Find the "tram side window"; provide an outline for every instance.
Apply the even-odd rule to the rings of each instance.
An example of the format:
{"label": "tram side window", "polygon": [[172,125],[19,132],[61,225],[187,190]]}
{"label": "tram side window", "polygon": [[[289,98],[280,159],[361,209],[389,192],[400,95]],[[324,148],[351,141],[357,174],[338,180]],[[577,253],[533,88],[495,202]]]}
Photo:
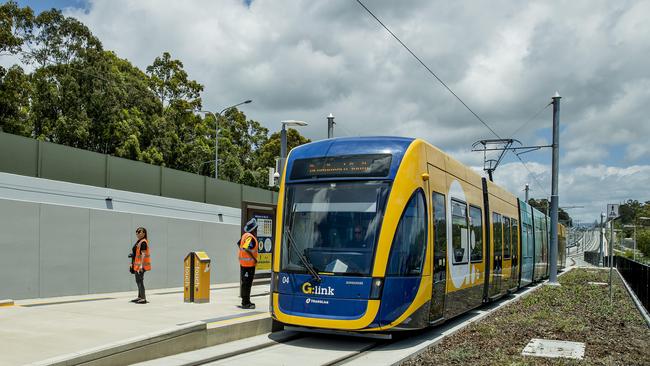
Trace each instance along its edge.
{"label": "tram side window", "polygon": [[468,226],[467,207],[465,203],[460,201],[452,200],[451,204],[452,222],[452,235],[453,261],[455,263],[466,263],[469,255],[467,248],[468,248]]}
{"label": "tram side window", "polygon": [[519,245],[518,234],[519,233],[518,222],[516,219],[511,219],[511,232],[512,242],[511,240],[512,246],[512,256],[514,257],[518,257],[518,249]]}
{"label": "tram side window", "polygon": [[437,257],[447,257],[443,254],[446,252],[447,244],[446,215],[445,196],[434,191],[432,194],[434,213],[434,232],[435,236],[434,241],[434,249]]}
{"label": "tram side window", "polygon": [[[533,232],[532,226],[526,223],[523,224],[522,249],[522,255],[526,258],[531,258],[533,253],[531,249],[533,248],[534,241]],[[523,239],[525,237],[526,242],[524,244]]]}
{"label": "tram side window", "polygon": [[421,189],[412,196],[403,213],[397,228],[393,242],[389,261],[387,269],[387,275],[398,276],[415,276],[421,274],[422,270],[427,242],[427,218],[424,195]]}
{"label": "tram side window", "polygon": [[493,226],[494,240],[493,238],[495,253],[494,251],[494,256],[502,256],[502,245],[503,241],[502,232],[502,216],[497,213],[493,213]]}
{"label": "tram side window", "polygon": [[470,220],[470,229],[471,257],[471,262],[478,262],[482,261],[483,255],[483,235],[482,218],[481,209],[477,207],[470,206],[469,210]]}
{"label": "tram side window", "polygon": [[503,221],[504,236],[504,259],[509,259],[511,255],[511,228],[510,219],[511,218],[503,216],[504,222]]}

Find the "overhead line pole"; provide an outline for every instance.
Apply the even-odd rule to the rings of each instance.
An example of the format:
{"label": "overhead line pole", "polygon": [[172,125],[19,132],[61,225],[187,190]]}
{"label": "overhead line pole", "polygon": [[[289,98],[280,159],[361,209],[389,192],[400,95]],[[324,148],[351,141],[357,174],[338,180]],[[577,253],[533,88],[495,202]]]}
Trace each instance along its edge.
{"label": "overhead line pole", "polygon": [[551,218],[551,237],[550,260],[550,273],[549,284],[555,285],[559,285],[557,278],[558,235],[558,210],[559,206],[558,187],[559,157],[559,131],[560,97],[559,93],[556,92],[555,96],[552,98],[553,108],[553,131],[552,154],[552,180],[551,203],[551,210],[550,214]]}

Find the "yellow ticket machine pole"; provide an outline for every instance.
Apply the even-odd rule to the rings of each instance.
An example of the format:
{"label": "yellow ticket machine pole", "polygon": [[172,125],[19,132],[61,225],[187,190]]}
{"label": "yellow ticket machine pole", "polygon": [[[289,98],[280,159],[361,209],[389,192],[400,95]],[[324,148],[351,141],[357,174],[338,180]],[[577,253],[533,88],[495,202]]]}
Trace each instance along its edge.
{"label": "yellow ticket machine pole", "polygon": [[191,252],[184,258],[184,302],[206,303],[210,301],[210,259],[205,252]]}

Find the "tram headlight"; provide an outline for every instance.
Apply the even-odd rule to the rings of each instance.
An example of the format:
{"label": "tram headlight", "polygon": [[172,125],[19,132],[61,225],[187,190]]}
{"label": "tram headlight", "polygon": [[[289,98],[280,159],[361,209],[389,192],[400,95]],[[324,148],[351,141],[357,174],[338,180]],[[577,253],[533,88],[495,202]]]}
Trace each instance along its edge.
{"label": "tram headlight", "polygon": [[374,278],[373,277],[371,286],[370,299],[378,299],[381,297],[383,286],[383,282],[384,284],[383,278]]}

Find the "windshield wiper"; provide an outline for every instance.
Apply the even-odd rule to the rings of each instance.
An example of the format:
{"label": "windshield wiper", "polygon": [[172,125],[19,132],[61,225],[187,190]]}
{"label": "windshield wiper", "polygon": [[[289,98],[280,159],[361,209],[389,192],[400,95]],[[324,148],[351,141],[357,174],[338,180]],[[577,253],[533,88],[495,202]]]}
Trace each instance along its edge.
{"label": "windshield wiper", "polygon": [[298,250],[292,237],[288,229],[285,228],[285,235],[287,236],[288,242],[289,247],[292,248],[305,268],[317,282],[321,283],[321,278],[309,260]]}

